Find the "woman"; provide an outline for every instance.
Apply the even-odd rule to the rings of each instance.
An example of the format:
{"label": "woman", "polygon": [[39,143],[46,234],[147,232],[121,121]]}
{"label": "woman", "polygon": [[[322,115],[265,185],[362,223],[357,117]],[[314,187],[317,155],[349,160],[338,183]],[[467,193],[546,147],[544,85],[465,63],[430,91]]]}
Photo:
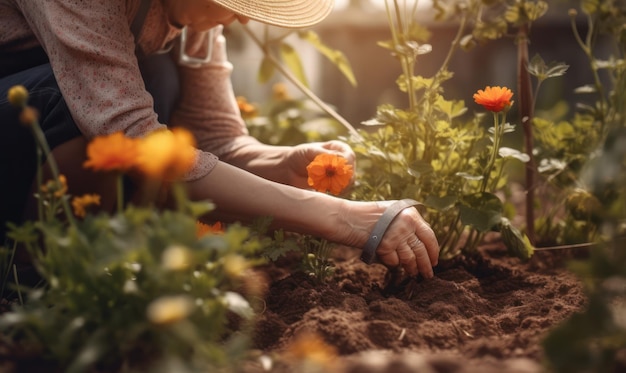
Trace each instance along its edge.
{"label": "woman", "polygon": [[25,0],[0,0],[0,116],[5,122],[1,127],[9,133],[0,140],[0,217],[5,221],[20,221],[24,203],[30,196],[35,164],[34,145],[28,130],[18,125],[16,110],[6,103],[6,93],[11,86],[21,83],[30,91],[29,104],[40,111],[40,122],[54,155],[69,183],[69,194],[99,193],[105,206],[112,206],[113,179],[83,168],[86,144],[95,136],[122,131],[128,136],[139,137],[165,126],[182,126],[192,131],[198,143],[198,162],[185,179],[191,199],[211,199],[217,206],[215,213],[220,220],[244,220],[259,216],[271,216],[276,225],[288,230],[322,237],[344,245],[364,248],[363,259],[368,263],[376,256],[388,267],[402,266],[409,275],[433,276],[432,266],[437,264],[439,248],[434,233],[416,210],[410,207],[413,202],[366,202],[350,201],[307,190],[306,166],[319,153],[336,153],[354,163],[355,156],[350,147],[338,141],[282,147],[263,145],[249,136],[238,110],[230,81],[231,66],[226,57],[222,27],[236,21],[246,24],[250,19],[276,26],[294,28],[307,27],[322,21],[332,9],[332,0],[52,0],[40,2]]}

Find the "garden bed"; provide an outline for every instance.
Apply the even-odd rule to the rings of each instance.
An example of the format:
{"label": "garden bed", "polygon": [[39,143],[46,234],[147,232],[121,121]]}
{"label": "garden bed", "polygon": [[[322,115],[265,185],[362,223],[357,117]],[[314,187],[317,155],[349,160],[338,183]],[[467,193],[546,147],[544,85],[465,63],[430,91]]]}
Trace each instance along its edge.
{"label": "garden bed", "polygon": [[334,256],[335,274],[323,285],[292,266],[296,262],[280,261],[266,271],[271,278],[263,311],[257,323],[254,339],[256,347],[269,356],[279,353],[287,360],[274,360],[273,365],[249,364],[247,372],[271,371],[275,372],[304,371],[304,366],[294,366],[312,358],[327,371],[364,372],[401,372],[405,371],[436,372],[540,372],[542,360],[542,338],[554,327],[584,306],[585,298],[579,280],[564,267],[568,259],[585,252],[559,251],[538,251],[528,263],[508,257],[502,244],[496,239],[480,247],[477,255],[440,263],[433,280],[411,280],[394,288],[387,286],[387,270],[379,264],[368,266],[358,260],[359,251],[343,248],[335,249]]}

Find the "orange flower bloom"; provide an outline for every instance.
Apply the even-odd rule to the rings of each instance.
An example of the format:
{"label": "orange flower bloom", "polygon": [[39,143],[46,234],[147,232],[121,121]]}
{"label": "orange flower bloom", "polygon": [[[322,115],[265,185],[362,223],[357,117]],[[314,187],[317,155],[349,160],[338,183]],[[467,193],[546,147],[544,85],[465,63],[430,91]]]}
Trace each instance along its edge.
{"label": "orange flower bloom", "polygon": [[87,208],[94,205],[100,205],[100,196],[96,194],[86,194],[80,197],[74,197],[72,201],[72,205],[73,209],[75,215],[79,217],[85,217]]}
{"label": "orange flower bloom", "polygon": [[91,168],[97,171],[129,171],[135,164],[138,153],[137,140],[129,138],[119,131],[112,134],[94,138],[87,147],[87,154],[88,160],[84,162],[83,166],[87,168]]}
{"label": "orange flower bloom", "polygon": [[483,106],[487,110],[494,112],[499,112],[510,107],[512,103],[511,99],[514,93],[509,89],[505,87],[501,87],[497,86],[493,87],[487,86],[484,91],[480,90],[472,96],[476,103]]}
{"label": "orange flower bloom", "polygon": [[210,233],[215,234],[220,234],[224,233],[224,229],[222,226],[221,222],[217,222],[212,225],[209,225],[198,221],[197,223],[196,221],[196,232],[198,238]]}
{"label": "orange flower bloom", "polygon": [[335,195],[339,195],[344,188],[349,184],[353,174],[352,166],[348,164],[345,158],[337,155],[323,153],[316,156],[314,160],[307,166],[308,178],[308,185],[321,192],[329,192]]}
{"label": "orange flower bloom", "polygon": [[174,180],[180,178],[193,167],[196,161],[197,155],[195,147],[195,140],[191,132],[183,128],[175,128],[171,130],[159,130],[153,132],[139,142],[139,152],[137,162],[137,167],[147,176],[155,179]]}
{"label": "orange flower bloom", "polygon": [[248,102],[246,98],[242,96],[237,96],[236,99],[242,118],[246,119],[250,119],[254,118],[258,115],[258,111],[255,105]]}
{"label": "orange flower bloom", "polygon": [[43,194],[52,194],[55,198],[60,198],[68,191],[67,181],[66,177],[62,174],[58,178],[58,182],[54,180],[49,180],[46,184],[41,185],[40,189]]}
{"label": "orange flower bloom", "polygon": [[322,370],[333,370],[338,354],[337,348],[329,344],[318,334],[314,332],[302,332],[297,335],[287,347],[285,353],[290,359],[301,363],[308,363],[318,367],[319,368],[327,368]]}
{"label": "orange flower bloom", "polygon": [[277,83],[273,85],[272,90],[272,96],[274,100],[279,101],[284,101],[292,99],[289,93],[287,85],[283,83]]}

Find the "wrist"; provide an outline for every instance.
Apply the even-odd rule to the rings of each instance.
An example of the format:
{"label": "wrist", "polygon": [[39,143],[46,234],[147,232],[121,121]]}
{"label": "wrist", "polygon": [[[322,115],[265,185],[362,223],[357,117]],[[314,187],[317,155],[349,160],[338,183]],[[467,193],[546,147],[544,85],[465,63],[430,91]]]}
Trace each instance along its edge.
{"label": "wrist", "polygon": [[362,248],[367,241],[376,223],[383,213],[388,205],[394,201],[364,202],[343,200],[337,215],[331,226],[334,234],[334,241],[351,247]]}

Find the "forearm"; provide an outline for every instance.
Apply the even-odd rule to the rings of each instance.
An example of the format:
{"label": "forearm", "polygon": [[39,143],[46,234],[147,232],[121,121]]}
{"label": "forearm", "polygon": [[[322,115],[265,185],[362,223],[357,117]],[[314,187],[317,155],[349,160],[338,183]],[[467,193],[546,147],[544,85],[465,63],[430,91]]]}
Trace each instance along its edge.
{"label": "forearm", "polygon": [[380,204],[373,202],[354,202],[330,196],[322,193],[304,190],[269,181],[227,164],[220,163],[206,176],[188,184],[189,195],[193,200],[210,199],[217,207],[213,215],[217,219],[228,221],[237,220],[245,222],[257,217],[268,216],[273,219],[273,225],[290,231],[322,237],[334,242],[356,247],[360,247],[366,242],[369,232],[384,209]]}
{"label": "forearm", "polygon": [[248,136],[243,136],[232,139],[231,151],[220,155],[220,160],[266,179],[288,185],[290,181],[284,163],[290,148],[286,146],[274,146],[261,143],[254,139]]}

